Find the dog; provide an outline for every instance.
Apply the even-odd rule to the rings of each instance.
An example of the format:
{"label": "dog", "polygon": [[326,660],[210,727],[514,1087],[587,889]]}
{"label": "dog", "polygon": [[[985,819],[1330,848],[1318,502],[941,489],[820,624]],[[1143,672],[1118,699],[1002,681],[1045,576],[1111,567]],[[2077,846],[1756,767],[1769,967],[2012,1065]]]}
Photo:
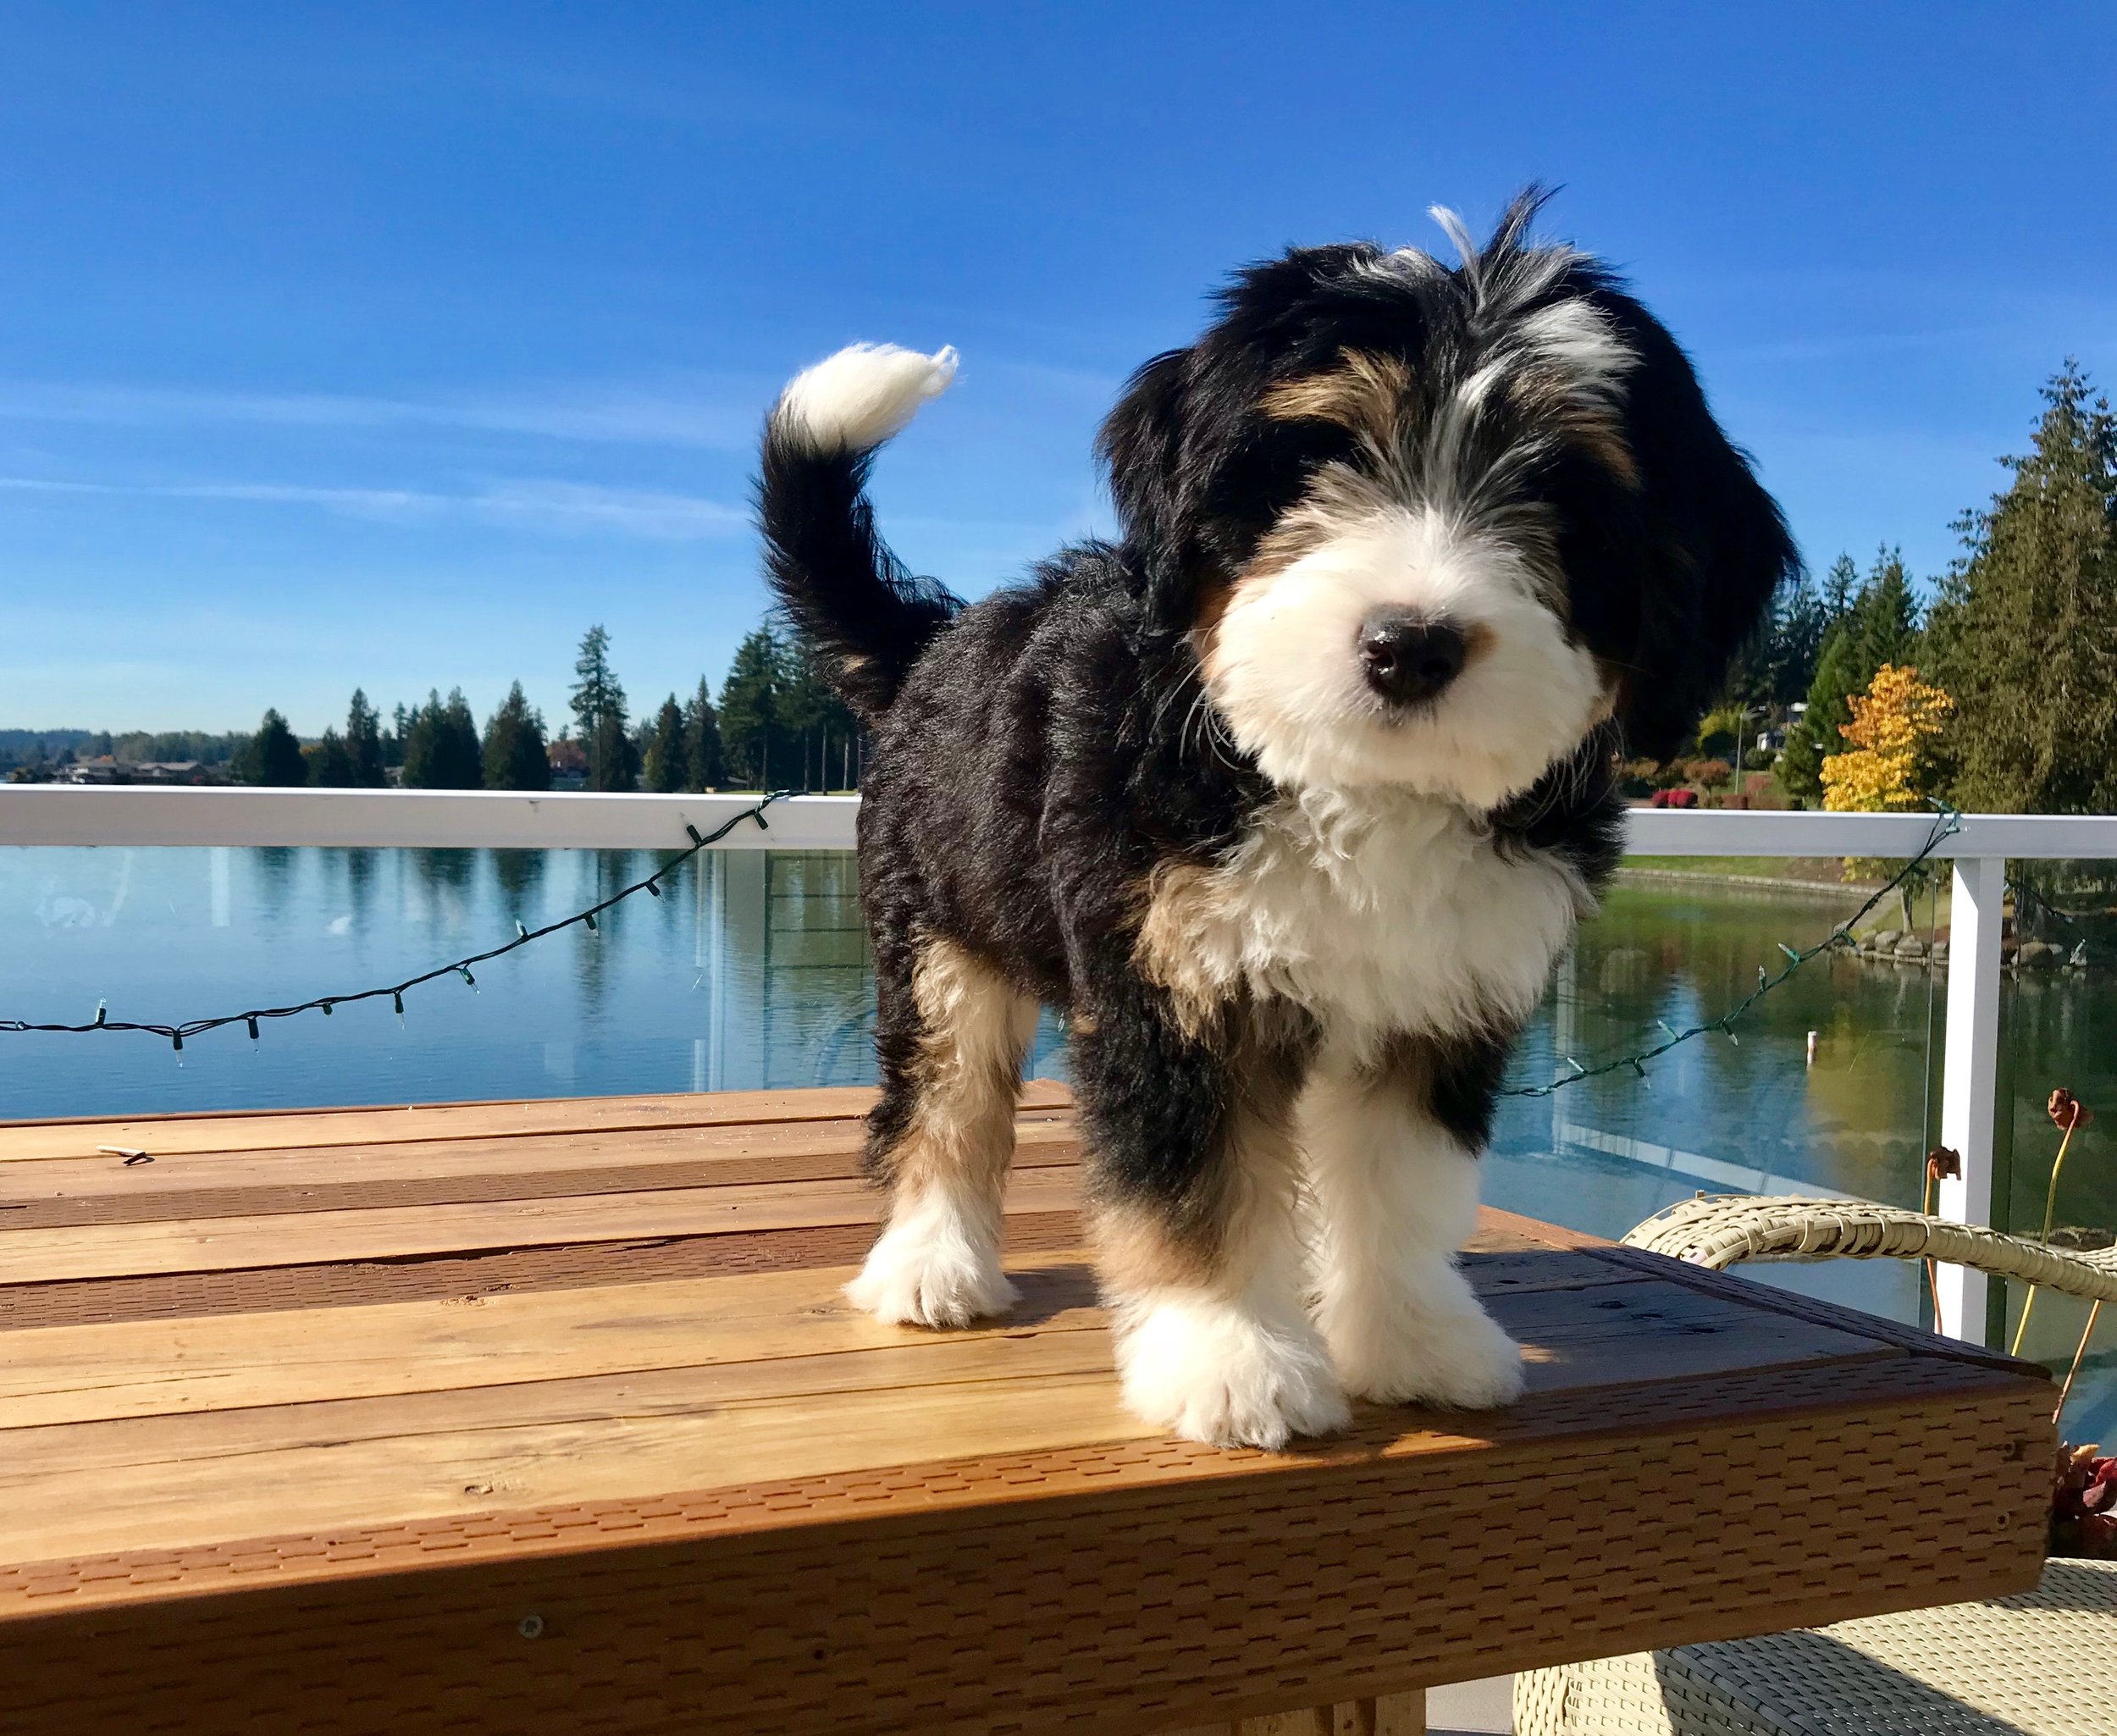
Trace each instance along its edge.
{"label": "dog", "polygon": [[859,828],[862,898],[876,970],[880,1098],[869,1120],[868,1164],[889,1196],[886,1225],[848,1295],[882,1320],[947,1329],[1008,1311],[1001,1217],[1020,1073],[1041,1004],[1063,1011],[1085,1142],[1087,1207],[1126,1404],[1146,1422],[1198,1441],[1270,1448],[1346,1427],[1350,1398],[1482,1409],[1523,1391],[1521,1351],[1482,1308],[1455,1258],[1475,1224],[1479,1169],[1511,1048],[1622,852],[1617,756],[1677,750],[1797,556],[1780,511],[1714,419],[1690,363],[1669,332],[1592,257],[1529,235],[1542,196],[1531,189],[1481,246],[1439,208],[1458,263],[1362,243],[1296,249],[1234,275],[1206,332],[1134,374],[1098,434],[1122,539],[1079,543],[971,606],[905,570],[879,539],[865,485],[875,453],[952,380],[956,355],[856,345],[793,378],[767,418],[757,500],[770,584],[873,738]]}

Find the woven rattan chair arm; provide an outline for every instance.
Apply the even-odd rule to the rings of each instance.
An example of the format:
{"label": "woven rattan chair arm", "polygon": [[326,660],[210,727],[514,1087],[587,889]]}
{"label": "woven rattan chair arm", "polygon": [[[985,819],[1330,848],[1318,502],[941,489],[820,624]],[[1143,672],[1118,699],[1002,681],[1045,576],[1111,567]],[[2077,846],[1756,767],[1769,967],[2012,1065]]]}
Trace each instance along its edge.
{"label": "woven rattan chair arm", "polygon": [[2117,1302],[2117,1248],[2087,1254],[1907,1210],[1862,1202],[1793,1197],[1716,1196],[1681,1201],[1633,1228],[1622,1241],[1716,1270],[1751,1259],[1814,1261],[1838,1258],[1932,1258],[2039,1285],[2091,1301]]}

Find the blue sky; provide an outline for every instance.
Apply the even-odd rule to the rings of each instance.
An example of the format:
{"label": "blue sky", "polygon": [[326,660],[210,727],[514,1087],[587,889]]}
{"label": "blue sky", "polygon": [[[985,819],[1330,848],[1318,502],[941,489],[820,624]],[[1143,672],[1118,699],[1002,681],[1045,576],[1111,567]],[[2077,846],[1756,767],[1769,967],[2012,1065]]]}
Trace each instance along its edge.
{"label": "blue sky", "polygon": [[750,440],[777,385],[796,367],[855,338],[960,347],[960,384],[882,461],[877,489],[887,531],[909,561],[974,594],[1109,517],[1087,457],[1093,427],[1128,370],[1197,329],[1203,292],[1233,264],[1291,243],[1358,235],[1442,246],[1424,207],[1452,203],[1480,225],[1532,177],[1562,184],[1545,226],[1617,263],[1696,356],[1718,411],[1783,500],[1812,564],[1890,540],[1929,576],[1953,554],[1948,520],[2000,484],[1995,456],[2026,444],[2041,381],[2069,352],[2117,383],[2117,246],[2108,132],[2117,8],[2094,7],[964,6],[91,5],[9,7],[0,110],[0,726],[246,728],[274,704],[306,734],[338,719],[356,683],[384,705],[460,683],[482,715],[517,677],[556,719],[581,631],[601,620],[636,707],[720,673],[762,605],[746,508]]}

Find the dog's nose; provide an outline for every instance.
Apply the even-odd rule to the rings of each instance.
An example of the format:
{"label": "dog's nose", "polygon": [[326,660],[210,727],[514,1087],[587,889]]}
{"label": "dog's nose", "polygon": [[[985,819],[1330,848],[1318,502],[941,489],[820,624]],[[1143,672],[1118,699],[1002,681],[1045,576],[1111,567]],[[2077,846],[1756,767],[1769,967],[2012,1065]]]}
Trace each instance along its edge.
{"label": "dog's nose", "polygon": [[1367,682],[1375,694],[1394,705],[1407,705],[1433,697],[1446,688],[1459,674],[1466,660],[1468,646],[1462,631],[1445,622],[1430,620],[1402,610],[1383,610],[1370,615],[1361,627],[1357,643]]}

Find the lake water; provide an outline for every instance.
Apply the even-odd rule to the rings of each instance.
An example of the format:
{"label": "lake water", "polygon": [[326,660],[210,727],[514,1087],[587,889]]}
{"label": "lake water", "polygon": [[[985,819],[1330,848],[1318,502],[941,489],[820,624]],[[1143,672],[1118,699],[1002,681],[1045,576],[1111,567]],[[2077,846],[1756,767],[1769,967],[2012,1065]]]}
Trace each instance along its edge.
{"label": "lake water", "polygon": [[[642,897],[506,958],[408,994],[401,1020],[384,1001],[264,1024],[255,1042],[239,1025],[172,1047],[146,1035],[0,1036],[0,1118],[805,1086],[868,1081],[871,979],[848,854],[728,851],[684,864],[661,898]],[[387,984],[579,909],[647,872],[659,860],[645,852],[0,849],[0,1017],[86,1021],[102,1001],[112,1018],[169,1022]],[[1916,1207],[1925,1151],[1935,1142],[1945,986],[1919,969],[1820,958],[1756,1006],[1733,1039],[1703,1037],[1648,1065],[1503,1103],[1484,1183],[1490,1203],[1611,1236],[1695,1190],[1837,1191]],[[1637,1049],[1726,1008],[1847,913],[1851,902],[1698,883],[1621,884],[1567,962],[1515,1064],[1517,1086]],[[2117,1124],[2117,981],[2069,971],[2010,982],[2003,1032],[2002,1191],[2015,1225],[2037,1226],[2056,1140],[2042,1104],[2058,1084],[2105,1112],[2068,1156],[2060,1223],[2117,1225],[2109,1130]],[[1752,1274],[1904,1319],[1918,1319],[1923,1301],[1915,1266],[1750,1267]],[[2094,1353],[2067,1419],[2076,1439],[2117,1429],[2117,1352]],[[2068,1358],[2083,1312],[2040,1300],[2031,1351]],[[1048,1018],[1037,1037],[1034,1070],[1064,1076],[1062,1033]]]}

